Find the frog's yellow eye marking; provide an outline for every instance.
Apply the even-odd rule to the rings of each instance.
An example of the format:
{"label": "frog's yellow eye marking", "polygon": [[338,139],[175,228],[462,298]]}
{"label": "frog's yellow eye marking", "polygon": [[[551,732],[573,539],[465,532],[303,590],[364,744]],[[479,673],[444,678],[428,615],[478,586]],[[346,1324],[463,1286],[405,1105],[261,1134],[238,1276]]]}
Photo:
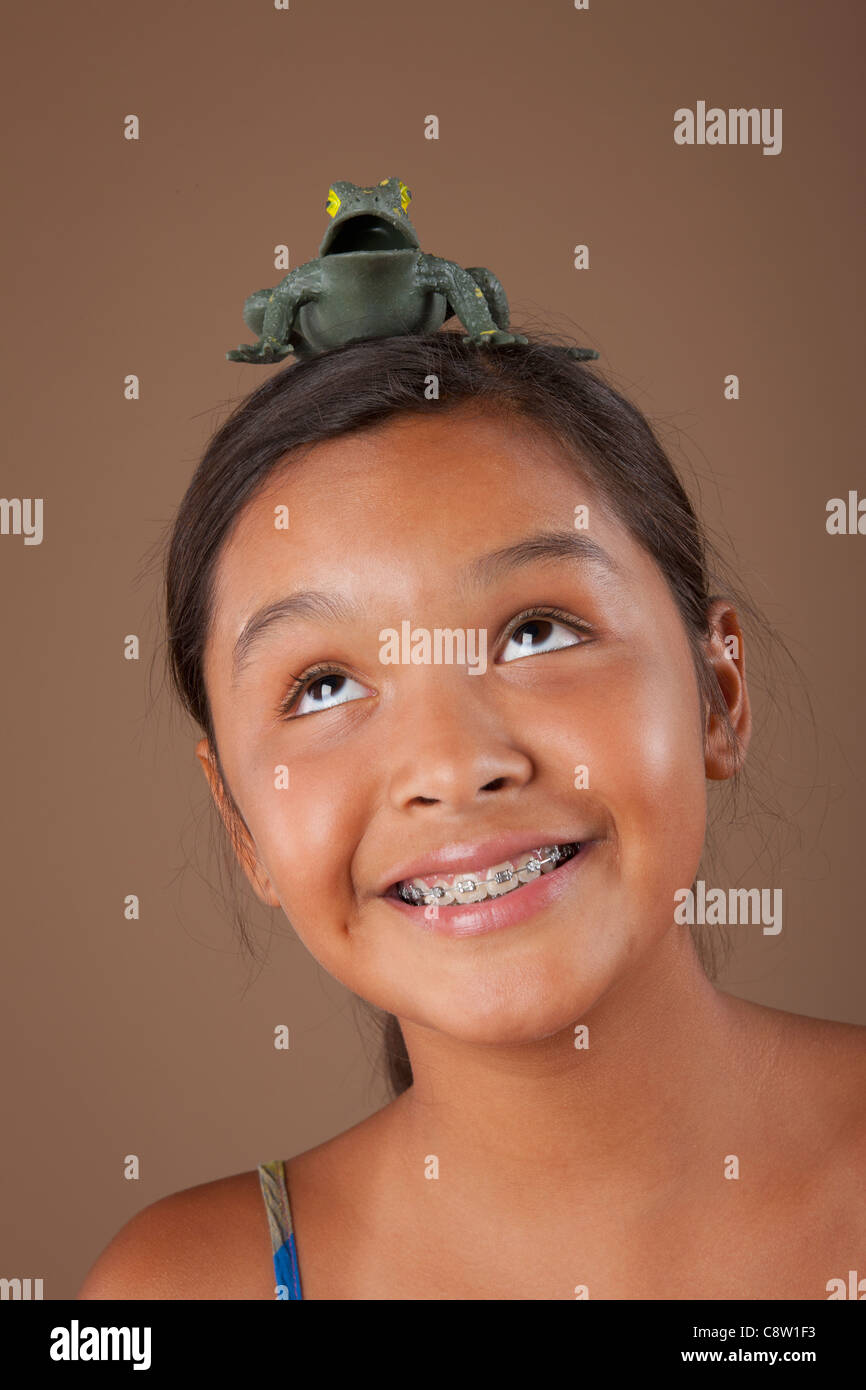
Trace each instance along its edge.
{"label": "frog's yellow eye marking", "polygon": [[402,211],[405,213],[412,198],[411,192],[405,184],[401,181],[399,181]]}
{"label": "frog's yellow eye marking", "polygon": [[385,186],[388,184],[389,180],[387,179],[383,179],[380,183],[379,187]]}
{"label": "frog's yellow eye marking", "polygon": [[341,206],[341,200],[333,188],[330,188],[326,205],[326,210],[329,216],[334,217]]}

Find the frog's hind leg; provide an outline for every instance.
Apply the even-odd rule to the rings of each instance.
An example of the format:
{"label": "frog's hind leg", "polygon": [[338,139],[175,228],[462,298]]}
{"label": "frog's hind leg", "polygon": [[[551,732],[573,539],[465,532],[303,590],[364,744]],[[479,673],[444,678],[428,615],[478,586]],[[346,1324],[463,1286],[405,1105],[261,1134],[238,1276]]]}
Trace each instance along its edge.
{"label": "frog's hind leg", "polygon": [[492,317],[498,328],[507,330],[509,326],[509,306],[505,290],[498,278],[493,272],[484,267],[468,267],[467,272],[481,289],[489,308]]}
{"label": "frog's hind leg", "polygon": [[[509,306],[505,291],[497,276],[486,267],[470,267],[466,272],[481,290],[493,320],[499,329],[507,329],[509,324]],[[451,303],[447,302],[445,316],[443,322],[455,316],[455,311]]]}
{"label": "frog's hind leg", "polygon": [[253,293],[246,299],[243,310],[243,321],[256,335],[261,336],[264,317],[269,302],[273,294],[273,289],[267,288]]}

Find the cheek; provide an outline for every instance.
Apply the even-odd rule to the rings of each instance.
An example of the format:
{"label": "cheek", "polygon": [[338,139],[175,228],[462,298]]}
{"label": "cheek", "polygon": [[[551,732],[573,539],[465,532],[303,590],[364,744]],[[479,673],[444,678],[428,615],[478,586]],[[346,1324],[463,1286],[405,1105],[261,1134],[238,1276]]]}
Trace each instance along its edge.
{"label": "cheek", "polygon": [[706,826],[706,786],[698,688],[690,656],[660,652],[624,662],[597,680],[587,681],[559,713],[559,734],[550,734],[570,778],[578,764],[587,767],[588,789],[574,789],[575,806],[584,795],[589,809],[601,806],[612,838],[621,890],[666,925],[671,922],[676,889],[691,886],[701,857]]}
{"label": "cheek", "polygon": [[669,672],[662,672],[635,692],[629,715],[621,731],[620,753],[610,771],[610,805],[622,829],[621,871],[624,884],[636,901],[639,895],[646,917],[655,921],[661,931],[672,923],[675,891],[692,884],[702,854],[706,823],[706,784],[696,686],[670,678]]}
{"label": "cheek", "polygon": [[305,943],[320,954],[319,945],[337,925],[344,924],[351,901],[351,883],[347,874],[347,861],[364,832],[366,796],[355,767],[350,769],[347,759],[336,754],[306,758],[288,757],[274,741],[269,755],[261,758],[245,774],[245,816],[275,890],[289,921]]}

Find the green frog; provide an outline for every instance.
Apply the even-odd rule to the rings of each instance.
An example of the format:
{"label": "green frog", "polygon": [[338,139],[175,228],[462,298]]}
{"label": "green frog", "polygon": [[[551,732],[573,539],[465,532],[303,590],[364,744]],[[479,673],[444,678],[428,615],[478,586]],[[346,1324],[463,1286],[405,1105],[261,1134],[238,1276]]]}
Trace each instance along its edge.
{"label": "green frog", "polygon": [[[407,210],[413,194],[401,179],[389,178],[370,188],[339,180],[330,186],[325,209],[331,219],[319,248],[319,256],[289,271],[279,285],[252,293],[244,303],[243,322],[260,337],[254,345],[243,344],[225,354],[228,360],[265,364],[275,363],[292,354],[301,361],[349,342],[396,335],[433,333],[455,314],[467,331],[464,340],[480,344],[528,343],[527,337],[509,332],[509,305],[499,278],[483,266],[464,269],[456,263],[423,252]],[[597,351],[570,347],[569,354],[582,360],[599,357]]]}

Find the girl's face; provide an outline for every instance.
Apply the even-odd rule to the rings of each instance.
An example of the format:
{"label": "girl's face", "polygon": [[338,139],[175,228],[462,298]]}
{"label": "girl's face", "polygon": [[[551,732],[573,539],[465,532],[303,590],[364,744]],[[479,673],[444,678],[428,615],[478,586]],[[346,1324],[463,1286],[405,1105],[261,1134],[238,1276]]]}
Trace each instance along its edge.
{"label": "girl's face", "polygon": [[[549,437],[529,426],[460,408],[437,417],[404,416],[370,431],[319,444],[287,465],[243,511],[219,561],[205,672],[219,753],[229,788],[243,815],[241,858],[260,898],[281,907],[312,955],[350,990],[399,1017],[472,1042],[520,1042],[547,1037],[582,1016],[673,926],[674,893],[693,884],[705,831],[705,776],[724,776],[705,736],[694,666],[683,623],[662,574]],[[460,880],[537,848],[577,842],[584,848],[574,858],[487,902],[412,907],[388,894],[399,879]],[[740,668],[709,646],[722,685],[745,697]],[[203,739],[197,751],[219,800],[219,785]],[[588,507],[588,526],[575,528],[575,507]]]}

